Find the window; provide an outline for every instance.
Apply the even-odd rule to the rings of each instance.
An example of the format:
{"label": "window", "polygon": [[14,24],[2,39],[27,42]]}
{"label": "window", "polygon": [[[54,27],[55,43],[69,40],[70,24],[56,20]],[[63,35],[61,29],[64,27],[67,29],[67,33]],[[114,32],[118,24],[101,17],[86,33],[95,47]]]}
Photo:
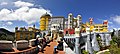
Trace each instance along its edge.
{"label": "window", "polygon": [[54,26],[53,26],[54,28],[56,27]]}
{"label": "window", "polygon": [[95,26],[95,28],[98,28],[98,26]]}
{"label": "window", "polygon": [[95,29],[95,31],[98,31],[98,29]]}
{"label": "window", "polygon": [[26,33],[25,36],[25,40],[28,40],[28,33]]}
{"label": "window", "polygon": [[32,39],[32,32],[30,35],[30,39]]}
{"label": "window", "polygon": [[68,34],[68,31],[66,31],[66,34]]}
{"label": "window", "polygon": [[100,29],[100,31],[103,31],[103,29]]}
{"label": "window", "polygon": [[23,33],[20,33],[20,39],[24,38],[23,37]]}

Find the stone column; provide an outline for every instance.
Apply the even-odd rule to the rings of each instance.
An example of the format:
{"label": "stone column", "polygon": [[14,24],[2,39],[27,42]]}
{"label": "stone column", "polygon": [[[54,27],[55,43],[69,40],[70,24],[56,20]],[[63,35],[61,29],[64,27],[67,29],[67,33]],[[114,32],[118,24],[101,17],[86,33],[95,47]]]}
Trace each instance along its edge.
{"label": "stone column", "polygon": [[87,37],[87,44],[86,42],[87,46],[87,51],[91,54],[93,54],[93,52],[90,40],[90,34],[88,34]]}
{"label": "stone column", "polygon": [[108,33],[106,34],[105,35],[105,45],[108,46],[110,45],[111,37],[112,36]]}
{"label": "stone column", "polygon": [[99,51],[100,49],[98,43],[96,36],[96,33],[94,33],[93,37],[94,35],[92,42],[92,47],[94,50],[95,51]]}
{"label": "stone column", "polygon": [[105,34],[104,33],[100,33],[102,34],[98,34],[101,36],[102,42],[101,41],[103,48],[105,45]]}
{"label": "stone column", "polygon": [[77,54],[81,54],[81,51],[79,46],[80,46],[79,40],[80,38],[80,29],[79,28],[75,28],[75,53]]}
{"label": "stone column", "polygon": [[76,54],[81,54],[80,49],[79,45],[80,47],[79,40],[80,37],[76,37],[75,40],[76,40],[75,45],[75,50]]}

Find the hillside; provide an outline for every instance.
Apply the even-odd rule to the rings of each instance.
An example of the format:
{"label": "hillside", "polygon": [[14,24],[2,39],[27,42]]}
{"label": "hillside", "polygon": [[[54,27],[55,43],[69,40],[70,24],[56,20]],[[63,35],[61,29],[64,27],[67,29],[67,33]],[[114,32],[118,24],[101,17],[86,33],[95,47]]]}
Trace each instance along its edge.
{"label": "hillside", "polygon": [[13,35],[16,33],[12,32],[11,32],[3,28],[0,28],[0,34],[2,34]]}

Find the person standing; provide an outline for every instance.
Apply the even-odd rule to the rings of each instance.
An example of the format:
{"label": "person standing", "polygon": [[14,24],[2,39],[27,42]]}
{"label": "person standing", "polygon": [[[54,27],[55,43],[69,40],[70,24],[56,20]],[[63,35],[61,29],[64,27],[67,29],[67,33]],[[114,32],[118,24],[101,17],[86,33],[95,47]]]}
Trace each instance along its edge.
{"label": "person standing", "polygon": [[37,46],[37,50],[36,48],[37,54],[39,51],[39,46],[38,48],[39,43],[39,39],[38,41],[39,35],[37,35],[36,38],[35,42],[35,46]]}

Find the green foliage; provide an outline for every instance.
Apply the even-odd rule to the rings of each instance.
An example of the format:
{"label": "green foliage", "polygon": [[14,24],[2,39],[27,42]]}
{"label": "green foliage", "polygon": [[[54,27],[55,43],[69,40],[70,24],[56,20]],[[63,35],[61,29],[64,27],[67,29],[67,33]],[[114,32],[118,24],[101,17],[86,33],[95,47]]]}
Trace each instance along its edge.
{"label": "green foliage", "polygon": [[120,49],[120,36],[116,37],[118,36],[113,36],[112,39],[112,43],[110,44],[117,44],[117,45]]}
{"label": "green foliage", "polygon": [[89,52],[85,50],[84,49],[82,53],[85,54],[89,54]]}
{"label": "green foliage", "polygon": [[111,54],[109,53],[116,54],[120,54],[120,37],[119,36],[117,37],[118,36],[113,36],[112,39],[112,41],[110,41],[110,45],[111,44],[109,48],[110,51],[108,52],[104,52],[107,54],[107,53]]}
{"label": "green foliage", "polygon": [[111,44],[110,49],[109,47],[110,53],[119,54],[120,54],[120,48],[118,48],[116,44]]}
{"label": "green foliage", "polygon": [[6,36],[8,35],[2,35],[1,37],[0,35],[0,40],[3,40],[14,41],[15,37],[10,35]]}
{"label": "green foliage", "polygon": [[14,41],[15,38],[12,36],[8,36],[7,35],[6,40],[13,41]]}
{"label": "green foliage", "polygon": [[94,51],[94,54],[95,54],[99,51]]}

